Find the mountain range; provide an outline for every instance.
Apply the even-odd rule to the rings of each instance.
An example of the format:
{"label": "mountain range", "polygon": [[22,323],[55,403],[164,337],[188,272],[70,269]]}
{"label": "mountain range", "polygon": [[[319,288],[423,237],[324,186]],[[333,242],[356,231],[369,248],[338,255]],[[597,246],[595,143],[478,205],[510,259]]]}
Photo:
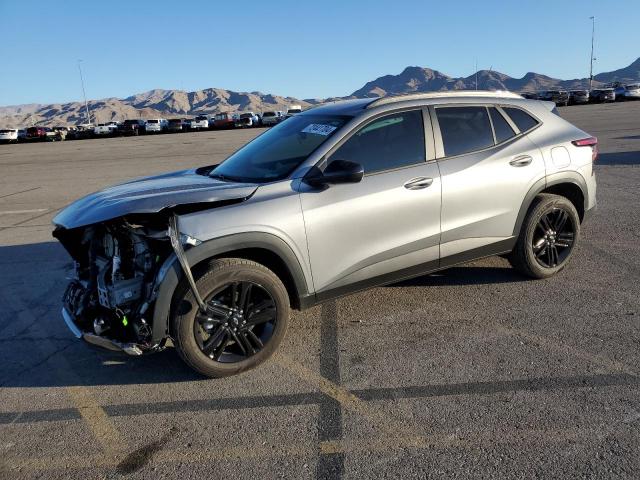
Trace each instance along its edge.
{"label": "mountain range", "polygon": [[[351,98],[383,96],[393,94],[447,90],[479,89],[486,90],[534,91],[555,88],[588,88],[589,79],[562,80],[529,71],[521,78],[514,78],[494,70],[481,70],[469,77],[452,77],[434,69],[412,66],[405,68],[399,75],[386,75],[369,82],[348,96],[325,99],[299,99],[258,92],[238,92],[217,88],[211,88],[190,92],[179,90],[166,90],[156,89],[122,99],[108,98],[88,102],[93,123],[101,123],[129,118],[183,117],[227,111],[231,112],[244,111],[286,110],[289,105],[296,104],[305,108],[329,101]],[[84,102],[70,102],[59,104],[31,104],[0,107],[0,127],[16,128],[34,125],[48,126],[61,125],[74,125],[86,122]],[[601,73],[594,76],[594,87],[617,81],[627,83],[640,81],[640,57],[629,66],[615,71]]]}

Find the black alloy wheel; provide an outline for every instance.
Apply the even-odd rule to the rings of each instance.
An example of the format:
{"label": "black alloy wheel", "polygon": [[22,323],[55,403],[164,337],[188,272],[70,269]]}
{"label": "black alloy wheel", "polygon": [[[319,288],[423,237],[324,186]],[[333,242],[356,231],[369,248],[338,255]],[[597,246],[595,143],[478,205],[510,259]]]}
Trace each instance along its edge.
{"label": "black alloy wheel", "polygon": [[545,213],[541,216],[538,222],[533,236],[532,245],[534,255],[538,263],[545,268],[554,268],[562,264],[568,257],[574,245],[575,237],[576,233],[573,221],[568,212],[561,208],[556,207]]}
{"label": "black alloy wheel", "polygon": [[546,193],[536,195],[523,221],[514,249],[506,256],[513,267],[527,276],[538,279],[548,278],[556,274],[567,265],[574,252],[579,239],[580,229],[580,218],[575,206],[568,198],[558,195]]}
{"label": "black alloy wheel", "polygon": [[238,374],[260,365],[273,355],[286,335],[290,310],[290,299],[288,291],[280,278],[267,267],[254,261],[241,258],[221,258],[211,260],[197,268],[194,276],[197,288],[206,306],[206,313],[200,309],[192,291],[186,283],[181,284],[180,289],[176,294],[170,330],[172,339],[178,354],[191,368],[208,377],[217,378]]}
{"label": "black alloy wheel", "polygon": [[239,281],[224,285],[212,293],[205,301],[207,305],[207,314],[199,312],[193,325],[195,339],[201,351],[214,361],[225,363],[233,363],[247,359],[262,350],[271,337],[275,329],[277,321],[277,311],[276,304],[272,296],[261,285],[248,281]]}

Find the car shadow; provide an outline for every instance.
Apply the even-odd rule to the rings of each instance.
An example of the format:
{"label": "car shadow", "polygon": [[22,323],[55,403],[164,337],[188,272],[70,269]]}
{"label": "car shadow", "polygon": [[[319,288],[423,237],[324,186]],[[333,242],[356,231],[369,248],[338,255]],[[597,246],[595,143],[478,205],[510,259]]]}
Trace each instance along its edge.
{"label": "car shadow", "polygon": [[111,352],[91,346],[75,338],[67,328],[61,316],[61,298],[67,283],[66,279],[72,268],[71,259],[58,242],[52,241],[32,244],[0,247],[0,343],[0,387],[40,387],[82,385],[107,385],[165,383],[205,380],[186,366],[171,346],[162,352],[139,357],[131,357],[123,353]]}
{"label": "car shadow", "polygon": [[601,165],[611,166],[634,165],[640,165],[640,151],[630,151],[625,152],[620,152],[600,153],[596,161],[596,166]]}
{"label": "car shadow", "polygon": [[482,285],[530,281],[530,279],[522,275],[512,268],[508,266],[503,267],[474,265],[463,265],[454,267],[431,274],[410,279],[388,285],[388,287],[415,287],[446,286]]}
{"label": "car shadow", "polygon": [[631,135],[627,136],[616,137],[613,139],[620,140],[640,140],[640,135]]}

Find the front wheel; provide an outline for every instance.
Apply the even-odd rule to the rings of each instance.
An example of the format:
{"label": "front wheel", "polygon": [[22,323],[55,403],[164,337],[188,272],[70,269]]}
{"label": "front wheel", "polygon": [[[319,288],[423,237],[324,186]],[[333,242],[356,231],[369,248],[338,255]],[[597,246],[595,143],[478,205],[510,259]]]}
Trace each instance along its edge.
{"label": "front wheel", "polygon": [[522,273],[536,279],[548,278],[563,269],[567,264],[578,241],[580,230],[580,221],[579,216],[573,204],[565,197],[549,194],[540,194],[534,200],[525,218],[515,247],[508,258],[513,267]]}
{"label": "front wheel", "polygon": [[197,278],[196,285],[208,309],[206,314],[201,312],[190,289],[185,288],[175,304],[175,313],[172,320],[172,330],[177,351],[183,360],[192,368],[205,376],[216,378],[234,375],[255,367],[269,358],[281,343],[287,328],[289,313],[289,300],[287,291],[279,278],[270,270],[255,262],[243,259],[230,258],[211,260],[206,271]]}

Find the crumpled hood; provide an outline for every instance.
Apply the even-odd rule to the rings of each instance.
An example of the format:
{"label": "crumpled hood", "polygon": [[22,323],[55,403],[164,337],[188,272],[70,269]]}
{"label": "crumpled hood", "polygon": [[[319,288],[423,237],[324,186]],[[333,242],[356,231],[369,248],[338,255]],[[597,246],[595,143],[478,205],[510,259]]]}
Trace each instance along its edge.
{"label": "crumpled hood", "polygon": [[254,184],[226,182],[200,175],[193,169],[146,177],[109,187],[101,191],[87,195],[71,204],[58,213],[53,220],[53,224],[70,229],[101,222],[134,213],[154,213],[169,207],[197,203],[204,203],[249,198],[259,186]]}

